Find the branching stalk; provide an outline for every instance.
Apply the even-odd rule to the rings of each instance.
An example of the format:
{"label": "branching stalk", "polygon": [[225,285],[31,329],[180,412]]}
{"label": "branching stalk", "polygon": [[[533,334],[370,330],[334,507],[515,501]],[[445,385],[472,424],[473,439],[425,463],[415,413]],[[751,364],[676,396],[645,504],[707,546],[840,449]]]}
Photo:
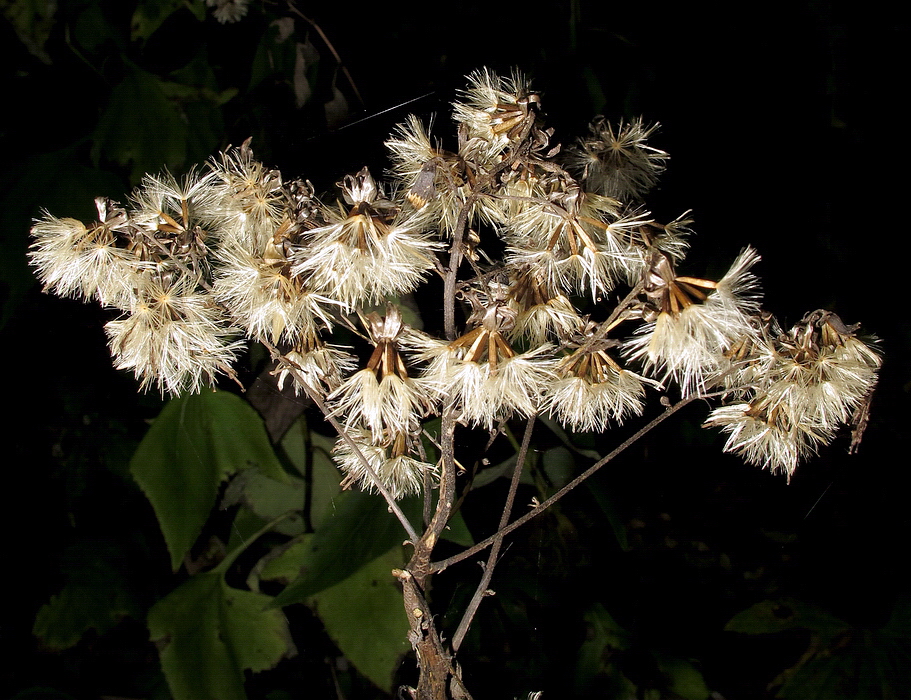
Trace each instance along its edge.
{"label": "branching stalk", "polygon": [[518,453],[507,496],[498,526],[487,561],[483,568],[482,576],[474,595],[470,601],[453,637],[452,647],[454,651],[458,651],[484,597],[489,595],[489,586],[499,555],[505,533],[502,531],[508,523],[511,516],[516,494],[530,443],[536,416],[530,416],[527,421],[521,446]]}
{"label": "branching stalk", "polygon": [[702,396],[692,396],[682,400],[667,409],[661,414],[644,426],[622,443],[610,453],[556,492],[550,497],[534,507],[527,513],[506,526],[501,528],[498,532],[458,554],[443,560],[433,563],[430,567],[431,573],[439,573],[454,564],[464,560],[492,546],[495,542],[516,529],[541,513],[563,497],[668,418],[697,399],[702,399]]}

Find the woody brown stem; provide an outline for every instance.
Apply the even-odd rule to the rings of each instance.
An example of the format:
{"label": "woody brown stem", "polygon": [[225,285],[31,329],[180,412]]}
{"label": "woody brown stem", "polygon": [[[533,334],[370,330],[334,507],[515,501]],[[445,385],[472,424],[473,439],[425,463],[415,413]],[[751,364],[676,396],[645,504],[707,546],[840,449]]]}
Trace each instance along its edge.
{"label": "woody brown stem", "polygon": [[455,413],[451,405],[444,410],[442,418],[440,442],[442,464],[439,493],[436,510],[422,537],[415,542],[415,550],[405,570],[392,572],[403,584],[403,599],[410,626],[409,639],[416,653],[419,669],[419,681],[414,693],[415,700],[451,700],[451,681],[455,681],[459,687],[457,697],[468,698],[453,664],[451,656],[444,646],[436,629],[424,595],[430,574],[430,563],[433,550],[451,516],[455,495],[456,465],[454,451]]}

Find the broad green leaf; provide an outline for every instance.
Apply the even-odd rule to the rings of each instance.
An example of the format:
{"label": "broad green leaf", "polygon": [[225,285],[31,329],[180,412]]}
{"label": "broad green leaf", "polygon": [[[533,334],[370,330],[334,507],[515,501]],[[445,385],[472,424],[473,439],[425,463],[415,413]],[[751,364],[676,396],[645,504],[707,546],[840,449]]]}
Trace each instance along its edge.
{"label": "broad green leaf", "polygon": [[46,64],[51,64],[51,60],[45,50],[45,45],[51,33],[54,24],[57,3],[44,0],[1,0],[0,5],[0,12],[9,22],[22,42],[32,54]]}
{"label": "broad green leaf", "polygon": [[[270,521],[289,511],[302,509],[304,505],[305,482],[297,477],[286,477],[286,481],[277,481],[257,471],[248,470],[236,477],[235,481],[241,481],[242,494],[241,498],[244,504],[257,516],[265,522]],[[303,533],[303,520],[298,514],[284,520],[276,526],[274,531],[293,536]]]}
{"label": "broad green leaf", "polygon": [[623,551],[630,551],[627,527],[618,504],[613,496],[606,487],[603,480],[595,479],[590,479],[584,482],[584,487],[590,492],[601,511],[607,519],[620,546]]}
{"label": "broad green leaf", "polygon": [[104,575],[96,581],[81,581],[65,585],[61,591],[40,608],[36,616],[32,632],[49,650],[63,650],[74,646],[89,629],[93,629],[100,635],[110,630],[124,617],[134,615],[139,611],[133,597],[125,587],[117,570],[99,563],[99,574]]}
{"label": "broad green leaf", "polygon": [[309,499],[310,519],[314,529],[318,529],[324,520],[333,516],[336,499],[341,492],[341,474],[330,456],[335,443],[332,438],[309,431],[305,419],[301,418],[286,434],[281,443],[285,453],[301,476],[306,476],[311,491]]}
{"label": "broad green leaf", "polygon": [[294,34],[294,26],[293,19],[289,17],[272,22],[260,38],[258,46],[250,68],[250,79],[246,90],[251,91],[258,85],[269,77],[276,74],[286,78],[293,75],[297,57],[297,48],[294,41],[288,39]]}
{"label": "broad green leaf", "polygon": [[827,700],[831,698],[851,698],[855,700],[879,700],[904,698],[911,683],[911,627],[908,623],[909,606],[907,599],[899,599],[890,621],[880,629],[850,627],[836,618],[805,615],[812,636],[806,653],[802,655],[796,664],[782,673],[774,683],[779,686],[777,696],[789,700]]}
{"label": "broad green leaf", "polygon": [[186,396],[169,401],[149,430],[132,459],[129,469],[153,506],[170,553],[172,567],[176,569],[198,536],[214,503],[219,484],[229,476],[244,469],[255,468],[274,478],[285,478],[270,444],[260,418],[250,406],[234,395],[226,392],[204,392],[197,395]]}
{"label": "broad green leaf", "polygon": [[173,73],[174,79],[166,79],[133,66],[113,90],[95,132],[92,154],[95,161],[104,158],[121,165],[131,165],[131,175],[134,182],[147,172],[157,172],[163,168],[179,169],[186,164],[208,157],[224,136],[224,125],[220,106],[237,94],[236,87],[220,91],[204,52],[200,52],[187,66]]}
{"label": "broad green leaf", "polygon": [[[281,447],[292,465],[303,478],[283,474],[284,482],[279,482],[258,472],[248,471],[236,477],[226,491],[223,504],[243,503],[232,525],[228,548],[233,550],[267,522],[292,509],[301,510],[309,508],[309,523],[316,529],[333,507],[333,501],[341,491],[339,472],[329,454],[334,443],[331,438],[308,432],[306,421],[302,418],[284,436]],[[274,530],[293,536],[300,535],[304,530],[305,520],[297,516],[283,520]],[[298,558],[295,562],[295,578],[302,564]]]}
{"label": "broad green leaf", "polygon": [[706,700],[709,696],[710,692],[701,673],[690,662],[679,657],[656,655],[658,666],[662,674],[667,680],[667,688],[673,694],[687,700]]}
{"label": "broad green leaf", "polygon": [[94,135],[92,155],[96,162],[103,158],[118,164],[131,166],[131,180],[137,183],[145,172],[158,172],[163,166],[177,170],[186,163],[190,125],[176,103],[168,98],[161,79],[151,73],[134,68],[112,90],[106,107],[100,118]]}
{"label": "broad green leaf", "polygon": [[[501,478],[511,479],[516,462],[517,456],[513,454],[502,462],[485,468],[479,471],[472,483],[472,488],[475,489],[485,486]],[[520,477],[520,484],[533,485],[535,482],[527,463]]]}
{"label": "broad green leaf", "polygon": [[611,660],[613,655],[628,648],[630,644],[628,632],[620,626],[600,603],[597,603],[583,615],[587,628],[586,639],[579,648],[574,679],[576,694],[582,696],[592,695],[595,688],[606,697],[635,697],[637,687],[625,677]]}
{"label": "broad green leaf", "polygon": [[93,629],[100,635],[111,629],[125,616],[140,617],[140,608],[132,589],[123,572],[114,562],[123,561],[127,555],[122,544],[106,539],[85,539],[67,548],[62,562],[65,584],[37,613],[32,632],[48,649],[61,650],[74,646],[88,630]]}
{"label": "broad green leaf", "polygon": [[[395,517],[388,512],[385,501],[376,495],[355,491],[342,492],[336,499],[332,514],[320,523],[303,557],[301,575],[276,597],[275,605],[282,606],[304,601],[308,597],[347,578],[364,565],[395,545],[401,545],[404,535],[401,525]],[[415,512],[419,513],[420,504],[415,498],[400,502],[404,512],[416,523]]]}
{"label": "broad green leaf", "polygon": [[906,635],[901,641],[890,637],[882,630],[852,629],[845,631],[825,646],[815,637],[807,653],[803,655],[796,665],[780,675],[775,684],[780,686],[776,696],[790,700],[828,700],[832,698],[850,698],[854,700],[879,700],[904,698],[910,683],[911,639]]}
{"label": "broad green leaf", "polygon": [[277,556],[269,558],[263,566],[259,576],[263,580],[279,581],[286,584],[297,579],[304,569],[303,563],[311,548],[311,541],[314,535],[310,533],[300,536],[299,540],[292,543],[282,552]]}
{"label": "broad green leaf", "polygon": [[220,568],[193,577],[155,605],[149,612],[148,619],[151,640],[158,645],[162,667],[175,700],[246,700],[244,689],[244,670],[259,672],[273,667],[283,658],[294,653],[285,617],[280,610],[268,608],[272,598],[263,594],[231,588],[225,582]]}
{"label": "broad green leaf", "polygon": [[545,451],[541,457],[541,467],[555,489],[561,488],[575,476],[576,468],[575,460],[571,452],[567,448],[560,446]]}
{"label": "broad green leaf", "polygon": [[[268,522],[254,513],[246,506],[242,505],[238,510],[231,525],[230,534],[226,547],[227,552],[235,549],[244,547],[266,524]],[[234,481],[230,484],[233,486]]]}
{"label": "broad green leaf", "polygon": [[185,0],[140,0],[133,14],[130,26],[131,40],[145,40],[154,33],[167,18],[186,5]]}
{"label": "broad green leaf", "polygon": [[170,74],[170,80],[162,81],[161,86],[164,93],[169,100],[179,105],[186,120],[192,125],[192,129],[188,132],[186,158],[187,162],[199,162],[207,159],[220,147],[225,136],[225,128],[222,110],[223,105],[238,94],[237,88],[221,89],[212,67],[213,63],[206,50],[202,48],[188,64]]}
{"label": "broad green leaf", "polygon": [[358,671],[384,691],[390,692],[394,673],[409,646],[407,641],[408,621],[404,610],[400,586],[391,575],[391,569],[402,566],[403,554],[401,546],[396,546],[359,569],[351,576],[311,597],[307,602],[316,612],[333,640]]}
{"label": "broad green leaf", "polygon": [[770,634],[798,628],[808,629],[821,634],[827,639],[837,634],[849,626],[846,622],[818,608],[794,600],[787,599],[783,600],[765,600],[735,615],[725,626],[726,631],[748,634]]}
{"label": "broad green leaf", "polygon": [[597,451],[578,447],[572,440],[569,435],[562,426],[551,418],[544,416],[539,416],[538,420],[544,424],[567,448],[594,461],[600,460],[602,456]]}
{"label": "broad green leaf", "polygon": [[[300,577],[308,574],[313,568],[314,551],[312,539],[316,536],[311,533],[302,536],[279,555],[268,559],[264,565],[260,575],[262,579],[280,581],[286,584],[296,581]],[[467,547],[473,545],[474,541],[461,515],[456,513],[449,526],[442,534],[442,538]],[[342,558],[346,557],[348,553],[342,553]],[[283,604],[289,604],[295,600]]]}
{"label": "broad green leaf", "polygon": [[475,539],[471,534],[465,522],[461,512],[457,512],[450,520],[448,525],[441,535],[441,538],[466,547],[469,547],[475,544]]}

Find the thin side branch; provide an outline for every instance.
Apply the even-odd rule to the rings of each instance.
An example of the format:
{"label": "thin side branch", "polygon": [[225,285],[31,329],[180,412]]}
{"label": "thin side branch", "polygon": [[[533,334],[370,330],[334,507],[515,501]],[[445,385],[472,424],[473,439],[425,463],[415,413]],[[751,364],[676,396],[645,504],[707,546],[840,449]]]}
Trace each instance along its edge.
{"label": "thin side branch", "polygon": [[622,443],[610,453],[552,495],[525,514],[483,541],[460,553],[441,561],[431,564],[430,569],[431,573],[439,573],[454,564],[464,560],[493,545],[496,541],[524,524],[541,513],[583,482],[665,420],[695,400],[705,398],[700,395],[683,399],[658,416]]}
{"label": "thin side branch", "polygon": [[452,645],[453,650],[457,652],[475,616],[483,598],[489,595],[488,589],[499,555],[505,533],[504,529],[507,525],[511,516],[517,490],[528,451],[536,417],[532,415],[528,419],[512,477],[508,494],[504,506],[499,523],[483,573],[475,593],[470,601],[454,635]]}

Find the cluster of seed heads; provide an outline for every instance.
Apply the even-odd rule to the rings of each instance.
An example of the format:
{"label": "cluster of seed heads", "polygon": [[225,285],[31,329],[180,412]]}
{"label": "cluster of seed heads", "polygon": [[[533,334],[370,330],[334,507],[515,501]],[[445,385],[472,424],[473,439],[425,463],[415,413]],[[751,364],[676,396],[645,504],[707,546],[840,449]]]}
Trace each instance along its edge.
{"label": "cluster of seed heads", "polygon": [[[658,125],[595,119],[588,135],[563,151],[543,124],[540,97],[523,76],[500,77],[484,69],[471,75],[453,110],[458,133],[451,151],[441,146],[415,116],[399,126],[387,142],[392,166],[385,186],[366,169],[343,177],[336,203],[320,200],[307,180],[287,180],[255,159],[249,143],[229,149],[181,180],[168,174],[146,177],[126,206],[98,197],[98,220],[90,224],[47,214],[34,225],[31,260],[47,291],[97,302],[121,313],[105,326],[116,367],[133,371],[141,384],[173,395],[201,390],[230,369],[247,339],[264,343],[279,357],[278,379],[321,396],[349,435],[337,445],[336,459],[351,483],[376,488],[365,461],[395,498],[418,492],[437,469],[426,460],[421,437],[423,421],[448,407],[466,425],[494,429],[511,417],[547,413],[572,430],[600,431],[642,412],[647,392],[675,390],[685,397],[717,393],[726,404],[714,410],[705,423],[728,433],[726,448],[753,463],[790,476],[799,461],[833,439],[841,424],[860,426],[880,367],[879,353],[832,313],[814,311],[788,331],[763,309],[752,269],[760,256],[747,247],[718,281],[679,274],[693,223],[685,216],[660,224],[643,208],[643,200],[664,169],[669,155],[646,143]],[[432,274],[444,279],[445,328],[436,337],[404,322],[400,301],[420,288]],[[359,334],[373,351],[362,365],[350,349],[330,343],[339,324]],[[457,301],[465,311],[461,327],[454,320]]]}

